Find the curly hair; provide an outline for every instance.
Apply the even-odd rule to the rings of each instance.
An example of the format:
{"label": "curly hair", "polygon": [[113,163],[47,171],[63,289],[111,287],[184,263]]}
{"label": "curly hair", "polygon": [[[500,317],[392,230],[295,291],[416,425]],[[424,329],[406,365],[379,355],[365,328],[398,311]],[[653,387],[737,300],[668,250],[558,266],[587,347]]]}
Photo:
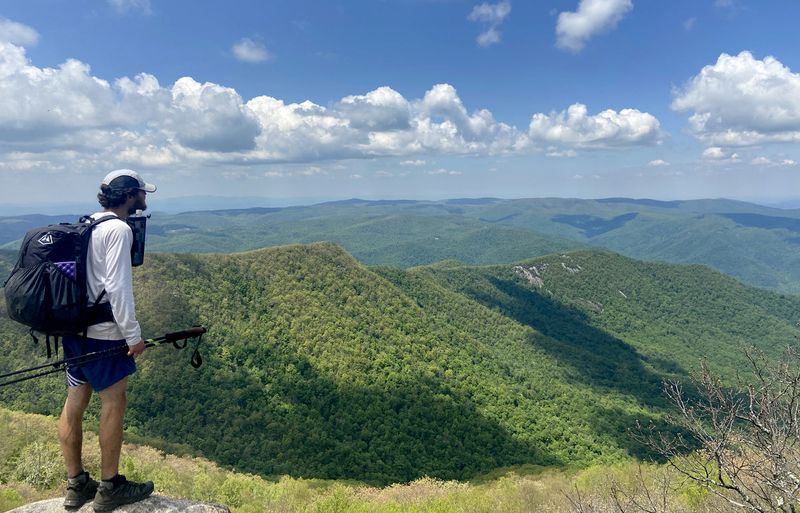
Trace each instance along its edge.
{"label": "curly hair", "polygon": [[123,189],[114,189],[107,185],[101,185],[101,190],[97,195],[98,201],[103,208],[114,208],[123,204],[127,201],[128,196],[136,194],[137,189],[133,188]]}

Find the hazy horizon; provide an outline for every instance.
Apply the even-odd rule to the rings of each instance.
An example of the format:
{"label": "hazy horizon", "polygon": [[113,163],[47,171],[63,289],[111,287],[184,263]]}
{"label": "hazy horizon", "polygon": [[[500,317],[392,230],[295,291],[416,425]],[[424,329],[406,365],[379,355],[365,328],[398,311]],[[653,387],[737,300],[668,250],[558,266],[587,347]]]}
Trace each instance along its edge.
{"label": "hazy horizon", "polygon": [[[157,198],[151,195],[148,199],[148,213],[157,213],[161,212],[171,214],[189,211],[259,208],[278,208],[311,206],[326,203],[353,200],[376,201],[430,201],[434,202],[467,199],[479,199],[488,198],[502,200],[547,199],[564,199],[599,200],[617,197],[635,200],[650,200],[662,202],[685,201],[723,200],[744,202],[770,208],[790,210],[800,209],[800,196],[776,202],[770,202],[736,198],[674,198],[666,199],[641,197],[611,196],[583,198],[564,196],[516,197],[481,196],[437,197],[370,197],[366,196],[338,197],[280,198],[250,196],[246,197],[233,196],[194,195],[165,198]],[[25,215],[80,215],[100,210],[99,204],[88,201],[67,203],[15,204],[6,203],[0,204],[0,217],[11,217]]]}

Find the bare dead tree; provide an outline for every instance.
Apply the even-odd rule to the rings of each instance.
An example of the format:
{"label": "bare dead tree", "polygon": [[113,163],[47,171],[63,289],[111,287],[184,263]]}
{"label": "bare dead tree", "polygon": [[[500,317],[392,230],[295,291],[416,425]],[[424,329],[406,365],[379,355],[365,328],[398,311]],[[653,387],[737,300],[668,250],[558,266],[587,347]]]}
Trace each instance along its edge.
{"label": "bare dead tree", "polygon": [[574,485],[571,490],[562,492],[569,504],[571,513],[610,513],[608,508],[602,502],[598,497],[582,493],[577,485]]}
{"label": "bare dead tree", "polygon": [[[800,496],[800,359],[797,347],[793,346],[786,350],[780,362],[770,362],[764,354],[754,349],[744,350],[749,369],[746,377],[740,376],[734,386],[727,386],[703,363],[699,376],[695,398],[689,399],[678,382],[665,382],[665,393],[677,409],[677,422],[687,435],[670,435],[651,431],[643,440],[668,460],[670,465],[686,478],[697,483],[739,510],[758,512],[797,513]],[[655,510],[639,508],[643,512]]]}
{"label": "bare dead tree", "polygon": [[648,467],[638,464],[633,475],[626,468],[619,476],[612,472],[607,476],[605,491],[600,493],[583,493],[575,483],[569,491],[562,492],[569,503],[569,511],[573,513],[684,513],[688,510],[679,498],[679,491],[685,478],[667,466],[658,466]]}
{"label": "bare dead tree", "polygon": [[665,469],[658,473],[654,483],[648,485],[648,480],[644,474],[641,465],[638,465],[635,480],[633,487],[623,486],[617,479],[612,480],[610,493],[618,513],[636,512],[651,513],[676,513],[676,509],[671,499],[674,495],[674,487],[672,481],[672,475]]}

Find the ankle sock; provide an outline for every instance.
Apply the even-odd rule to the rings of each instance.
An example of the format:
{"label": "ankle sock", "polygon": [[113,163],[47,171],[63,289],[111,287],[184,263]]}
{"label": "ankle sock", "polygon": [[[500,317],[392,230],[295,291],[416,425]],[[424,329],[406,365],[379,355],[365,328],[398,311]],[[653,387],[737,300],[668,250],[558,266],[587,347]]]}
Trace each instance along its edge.
{"label": "ankle sock", "polygon": [[68,477],[68,482],[69,482],[73,484],[79,484],[84,482],[88,480],[88,473],[84,470],[83,469],[80,473],[75,476],[71,477]]}
{"label": "ankle sock", "polygon": [[126,481],[124,477],[119,474],[117,474],[109,480],[103,479],[101,482],[105,488],[113,489],[114,487],[123,483]]}

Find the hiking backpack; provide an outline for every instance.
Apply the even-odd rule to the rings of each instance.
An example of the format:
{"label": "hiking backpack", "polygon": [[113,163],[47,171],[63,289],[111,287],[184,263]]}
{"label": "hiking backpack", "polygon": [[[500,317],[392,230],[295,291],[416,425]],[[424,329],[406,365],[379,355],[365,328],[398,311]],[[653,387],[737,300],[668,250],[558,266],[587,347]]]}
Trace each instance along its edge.
{"label": "hiking backpack", "polygon": [[87,267],[88,248],[93,228],[106,220],[119,218],[115,216],[106,216],[97,220],[84,216],[75,224],[61,223],[28,231],[21,245],[17,261],[4,286],[7,311],[10,318],[31,328],[31,336],[36,340],[34,331],[46,335],[48,359],[51,355],[50,338],[55,337],[57,350],[57,337],[70,334],[85,333],[89,325],[113,320],[110,303],[98,303],[105,293],[105,289],[92,306],[88,305]]}

